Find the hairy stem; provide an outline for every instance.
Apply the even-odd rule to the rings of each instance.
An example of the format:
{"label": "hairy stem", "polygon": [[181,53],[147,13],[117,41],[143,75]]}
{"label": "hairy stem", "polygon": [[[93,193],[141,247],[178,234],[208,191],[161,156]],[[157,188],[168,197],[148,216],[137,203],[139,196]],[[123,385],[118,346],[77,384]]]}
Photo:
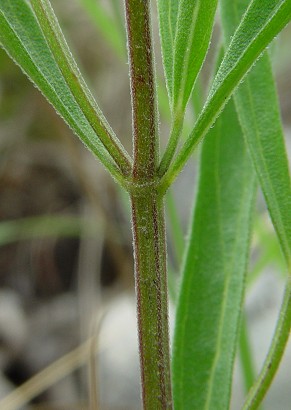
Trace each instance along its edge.
{"label": "hairy stem", "polygon": [[156,105],[153,60],[150,19],[150,0],[125,0],[126,18],[130,72],[131,97],[132,101],[134,158],[133,175],[133,179],[139,183],[151,181],[155,176],[158,158],[157,111]]}
{"label": "hairy stem", "polygon": [[148,410],[172,409],[169,348],[168,321],[167,292],[166,251],[164,221],[164,212],[162,199],[152,192],[146,191],[144,195],[137,196],[131,195],[134,245],[138,324],[142,386],[143,407]]}
{"label": "hairy stem", "polygon": [[168,321],[166,254],[163,200],[158,191],[158,180],[157,171],[159,155],[157,116],[154,70],[150,16],[150,0],[125,0],[126,22],[128,45],[133,122],[133,144],[134,158],[132,179],[129,183],[129,190],[131,198],[132,213],[133,240],[135,260],[135,277],[137,300],[137,310],[143,406],[147,410],[157,410],[172,409],[169,348]]}

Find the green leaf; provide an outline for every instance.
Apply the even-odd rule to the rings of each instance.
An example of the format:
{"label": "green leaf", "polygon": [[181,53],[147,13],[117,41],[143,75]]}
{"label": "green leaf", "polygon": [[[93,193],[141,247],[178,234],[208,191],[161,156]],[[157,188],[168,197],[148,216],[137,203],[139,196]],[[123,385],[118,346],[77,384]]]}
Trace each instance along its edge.
{"label": "green leaf", "polygon": [[[239,117],[250,153],[253,162],[260,182],[273,223],[289,266],[291,265],[291,187],[287,155],[285,148],[279,109],[269,56],[266,52],[249,74],[234,96]],[[222,0],[222,19],[226,42],[230,41],[234,24],[238,22],[237,16],[245,2],[233,0]]]}
{"label": "green leaf", "polygon": [[173,96],[172,100],[173,110],[176,113],[184,113],[186,106],[191,94],[196,79],[204,60],[210,43],[210,39],[212,31],[217,4],[217,0],[181,0],[179,3],[179,9],[175,40],[174,45],[173,68]]}
{"label": "green leaf", "polygon": [[157,0],[158,13],[159,21],[159,28],[161,43],[164,69],[167,88],[170,102],[172,98],[172,88],[173,66],[173,52],[175,39],[176,27],[177,20],[178,14],[179,1],[175,0]]}
{"label": "green leaf", "polygon": [[[166,172],[173,157],[180,137],[183,125],[185,109],[194,87],[196,79],[203,63],[208,49],[217,5],[217,0],[182,0],[173,4],[173,1],[167,2],[160,0],[159,10],[160,20],[160,33],[162,42],[163,58],[172,115],[172,120],[170,136],[166,149],[159,167],[159,175],[161,176]],[[178,2],[179,3],[178,16],[177,14]]]}
{"label": "green leaf", "polygon": [[117,138],[114,134],[93,97],[84,80],[66,42],[56,17],[50,4],[49,0],[31,0],[31,4],[47,42],[62,73],[76,101],[79,105],[90,124],[107,150],[121,169],[124,174],[131,174],[131,160]]}
{"label": "green leaf", "polygon": [[188,247],[184,265],[183,276],[176,316],[173,359],[173,385],[175,409],[207,410],[226,410],[229,404],[233,362],[238,333],[240,309],[242,304],[246,266],[248,257],[250,229],[256,183],[254,173],[244,144],[241,130],[232,101],[230,102],[203,144],[198,192]]}
{"label": "green leaf", "polygon": [[[59,61],[57,62],[49,47],[44,35],[30,6],[25,0],[1,0],[0,9],[0,43],[6,51],[41,91],[52,105],[84,143],[100,160],[107,169],[122,183],[123,179],[119,170],[105,146],[107,141],[112,138],[111,131],[86,86],[68,49],[65,50],[64,39],[59,46]],[[57,41],[53,34],[46,37],[50,41],[50,45]],[[54,26],[56,33],[59,28],[55,19]],[[44,27],[46,23],[44,16],[41,23]],[[39,7],[44,3],[37,2]],[[57,33],[60,40],[61,34]],[[66,56],[61,57],[66,51]],[[101,136],[103,142],[99,141]]]}
{"label": "green leaf", "polygon": [[[248,397],[245,408],[255,409],[265,395],[278,367],[289,337],[291,322],[291,214],[291,183],[288,164],[288,160],[285,148],[282,128],[276,92],[269,57],[266,52],[247,77],[234,96],[237,110],[251,158],[255,168],[279,242],[287,263],[289,274],[283,302],[271,347],[258,380]],[[222,0],[222,19],[226,45],[230,41],[236,24],[245,7],[245,3],[240,0]],[[272,1],[266,1],[261,8],[261,15],[265,14],[272,5]]]}
{"label": "green leaf", "polygon": [[244,17],[233,36],[219,70],[213,84],[209,95],[203,110],[187,140],[166,174],[162,182],[162,186],[165,190],[172,182],[181,170],[193,151],[198,142],[202,139],[213,124],[224,107],[226,103],[252,66],[264,50],[276,35],[284,28],[291,18],[291,0],[263,0],[253,0]]}

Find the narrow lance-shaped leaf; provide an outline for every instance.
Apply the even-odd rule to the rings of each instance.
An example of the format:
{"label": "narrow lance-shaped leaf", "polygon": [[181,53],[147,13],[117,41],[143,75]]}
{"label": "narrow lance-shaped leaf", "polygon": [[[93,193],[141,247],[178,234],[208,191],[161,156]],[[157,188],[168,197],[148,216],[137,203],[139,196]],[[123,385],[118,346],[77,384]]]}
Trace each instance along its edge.
{"label": "narrow lance-shaped leaf", "polygon": [[231,95],[241,82],[246,74],[260,55],[277,34],[287,25],[291,18],[291,0],[267,0],[263,2],[260,0],[253,0],[242,21],[234,34],[231,42],[227,50],[203,110],[187,140],[166,174],[161,184],[166,190],[181,170],[190,156],[198,142],[202,139],[215,121],[227,102]]}
{"label": "narrow lance-shaped leaf", "polygon": [[159,23],[159,27],[163,59],[163,63],[166,82],[169,98],[171,102],[172,96],[172,87],[173,65],[173,53],[178,13],[179,1],[175,0],[157,0]]}
{"label": "narrow lance-shaped leaf", "polygon": [[204,141],[202,152],[199,184],[196,204],[185,262],[177,312],[174,340],[173,367],[173,384],[175,409],[224,410],[228,408],[235,348],[239,323],[239,314],[243,298],[244,278],[248,256],[250,224],[255,187],[255,176],[244,143],[232,100]]}
{"label": "narrow lance-shaped leaf", "polygon": [[[275,374],[289,336],[291,323],[291,296],[290,291],[291,265],[291,184],[288,163],[288,158],[286,153],[276,93],[269,57],[266,52],[247,77],[234,96],[237,110],[244,133],[246,142],[266,201],[267,206],[285,258],[289,272],[289,277],[275,335],[272,342],[269,355],[266,360],[259,378],[248,398],[246,408],[256,408],[266,392]],[[239,0],[222,0],[222,19],[225,43],[228,44],[234,31],[234,28],[245,8],[245,1]],[[269,2],[264,2],[267,8]]]}
{"label": "narrow lance-shaped leaf", "polygon": [[[0,4],[0,44],[41,91],[52,105],[84,143],[100,160],[107,169],[122,183],[123,179],[119,170],[112,158],[94,130],[84,111],[74,97],[67,82],[64,77],[50,50],[34,14],[29,4],[24,0],[16,0],[12,2],[8,0],[2,0]],[[79,80],[75,77],[76,85]],[[88,103],[83,101],[85,106]]]}
{"label": "narrow lance-shaped leaf", "polygon": [[210,39],[212,31],[217,4],[217,0],[181,0],[179,3],[178,22],[177,20],[176,35],[174,45],[173,68],[173,92],[172,101],[174,113],[184,113],[186,105],[190,97],[195,81],[200,70],[210,43]]}
{"label": "narrow lance-shaped leaf", "polygon": [[71,91],[82,110],[85,116],[103,144],[124,173],[128,174],[131,172],[130,159],[111,129],[86,84],[70,51],[49,1],[50,0],[31,0],[31,4],[47,42],[62,73]]}
{"label": "narrow lance-shaped leaf", "polygon": [[[276,93],[269,56],[265,53],[248,75],[245,81],[234,95],[239,117],[250,153],[267,203],[268,208],[288,264],[291,264],[291,187],[288,163]],[[222,19],[226,45],[228,44],[233,33],[235,24],[238,23],[238,19],[245,7],[245,0],[222,0]]]}
{"label": "narrow lance-shaped leaf", "polygon": [[[209,45],[217,4],[217,0],[182,0],[176,3],[174,11],[173,10],[172,2],[166,6],[166,2],[161,0],[162,6],[160,4],[160,30],[162,38],[162,45],[164,60],[164,64],[170,100],[170,106],[172,113],[172,122],[170,136],[166,149],[159,167],[159,175],[163,175],[168,168],[175,153],[183,125],[185,109],[192,92],[196,79],[205,58]],[[177,15],[177,3],[179,3],[178,16]],[[175,29],[174,38],[171,35]]]}

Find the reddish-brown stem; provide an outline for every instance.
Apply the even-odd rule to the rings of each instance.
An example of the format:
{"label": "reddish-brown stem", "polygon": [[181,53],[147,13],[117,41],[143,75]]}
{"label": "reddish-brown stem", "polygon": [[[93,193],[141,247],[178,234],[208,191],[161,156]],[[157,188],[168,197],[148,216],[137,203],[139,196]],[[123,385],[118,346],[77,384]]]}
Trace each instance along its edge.
{"label": "reddish-brown stem", "polygon": [[167,291],[166,253],[163,200],[152,190],[147,190],[139,196],[131,195],[135,266],[136,291],[137,299],[138,329],[140,352],[143,405],[146,410],[172,409],[169,344],[168,319]]}
{"label": "reddish-brown stem", "polygon": [[139,182],[148,181],[154,178],[157,166],[158,156],[157,113],[155,98],[154,70],[153,63],[153,57],[151,37],[150,14],[149,10],[150,6],[148,0],[125,0],[129,59],[133,125],[133,147],[134,155],[133,178]]}
{"label": "reddish-brown stem", "polygon": [[157,167],[159,154],[157,118],[151,29],[150,20],[150,0],[125,0],[130,76],[133,122],[133,143],[134,159],[132,179],[129,183],[129,190],[131,198],[134,253],[135,257],[135,277],[137,300],[138,328],[141,370],[143,407],[147,410],[164,410],[172,409],[168,323],[167,288],[166,253],[163,200],[159,194],[156,184],[157,180]]}

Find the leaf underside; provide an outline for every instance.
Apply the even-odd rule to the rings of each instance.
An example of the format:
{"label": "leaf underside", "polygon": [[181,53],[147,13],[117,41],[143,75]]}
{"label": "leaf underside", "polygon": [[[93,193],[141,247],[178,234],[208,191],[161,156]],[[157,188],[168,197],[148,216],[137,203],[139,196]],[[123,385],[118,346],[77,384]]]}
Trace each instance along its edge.
{"label": "leaf underside", "polygon": [[[291,324],[291,208],[291,183],[287,156],[285,147],[275,86],[269,56],[267,51],[261,58],[234,95],[236,107],[245,138],[255,170],[265,198],[266,203],[286,261],[289,273],[282,305],[271,346],[260,374],[247,398],[244,409],[256,409],[266,393],[275,375],[288,340]],[[245,2],[241,0],[222,0],[222,23],[226,46],[230,41],[235,27],[246,6]],[[264,14],[264,9],[273,5],[272,1],[265,1],[260,13]]]}
{"label": "leaf underside", "polygon": [[[261,185],[271,217],[278,235],[286,259],[290,264],[291,258],[291,188],[288,161],[285,146],[275,85],[269,56],[266,52],[251,71],[234,96],[240,122],[243,129],[247,145]],[[222,0],[222,20],[226,46],[228,44],[239,18],[246,6],[246,2],[242,0]]]}
{"label": "leaf underside", "polygon": [[210,43],[210,39],[212,32],[217,4],[217,0],[181,0],[179,3],[178,19],[176,25],[176,32],[174,44],[173,59],[173,78],[172,103],[174,112],[184,112],[188,101],[190,97],[198,74],[204,61]]}
{"label": "leaf underside", "polygon": [[204,107],[192,131],[164,177],[162,184],[166,190],[171,184],[183,167],[197,145],[206,134],[209,129],[213,124],[223,109],[226,103],[260,55],[277,34],[287,25],[291,18],[291,0],[267,0],[263,2],[260,0],[253,0],[245,15],[233,36],[217,74]]}
{"label": "leaf underside", "polygon": [[29,4],[24,0],[1,0],[0,9],[0,44],[10,56],[20,67],[39,89],[76,134],[82,141],[101,161],[111,172],[115,177],[119,178],[119,170],[96,134],[81,108],[74,97],[57,64],[33,12]]}
{"label": "leaf underside", "polygon": [[163,60],[163,65],[164,69],[167,88],[170,102],[172,97],[172,87],[173,65],[173,54],[175,38],[177,18],[178,18],[178,12],[179,2],[176,0],[170,0],[166,1],[162,0],[157,0],[159,23],[159,28]]}
{"label": "leaf underside", "polygon": [[159,24],[163,59],[166,82],[171,106],[174,116],[182,117],[184,112],[192,91],[198,74],[204,61],[208,48],[213,27],[215,14],[217,5],[217,0],[182,0],[179,2],[175,0],[166,1],[162,0],[158,0]]}

